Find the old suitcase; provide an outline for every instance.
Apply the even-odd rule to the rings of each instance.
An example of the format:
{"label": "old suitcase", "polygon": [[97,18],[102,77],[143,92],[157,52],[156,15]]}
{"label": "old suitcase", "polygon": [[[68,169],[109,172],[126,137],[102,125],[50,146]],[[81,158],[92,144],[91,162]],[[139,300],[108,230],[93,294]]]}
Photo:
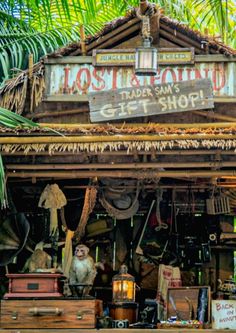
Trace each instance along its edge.
{"label": "old suitcase", "polygon": [[16,300],[10,299],[1,301],[1,328],[69,328],[95,328],[96,324],[96,316],[102,316],[102,301],[93,299],[84,300],[72,299],[29,299]]}

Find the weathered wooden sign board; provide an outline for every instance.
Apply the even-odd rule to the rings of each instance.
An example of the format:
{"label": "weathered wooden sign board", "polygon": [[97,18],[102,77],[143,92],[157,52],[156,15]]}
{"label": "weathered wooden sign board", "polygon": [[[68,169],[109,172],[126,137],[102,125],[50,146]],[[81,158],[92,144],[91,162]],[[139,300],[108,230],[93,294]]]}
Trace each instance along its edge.
{"label": "weathered wooden sign board", "polygon": [[[135,59],[135,49],[121,49],[123,50],[117,49],[112,50],[102,49],[93,50],[93,66],[127,66],[134,65]],[[194,64],[194,48],[158,48],[157,59],[158,65],[185,64]]]}
{"label": "weathered wooden sign board", "polygon": [[91,122],[98,122],[147,116],[161,114],[213,108],[214,106],[212,85],[210,79],[199,79],[195,80],[186,81],[157,85],[152,85],[106,91],[101,92],[89,93],[88,97],[90,109],[90,118]]}
{"label": "weathered wooden sign board", "polygon": [[236,327],[236,300],[215,300],[213,301],[212,302],[212,328],[215,329],[235,329]]}
{"label": "weathered wooden sign board", "polygon": [[205,60],[201,60],[203,56],[196,56],[196,64],[192,65],[159,66],[156,76],[136,76],[134,72],[134,66],[108,67],[102,66],[94,67],[92,64],[92,57],[75,56],[58,58],[45,59],[45,81],[46,85],[45,89],[44,100],[51,102],[57,101],[68,102],[75,102],[88,101],[88,93],[128,88],[145,86],[159,84],[175,83],[185,81],[201,79],[211,79],[215,101],[220,102],[236,102],[236,76],[232,75],[236,72],[236,59],[228,58],[221,55],[214,55],[216,62],[212,61],[213,55],[204,56]]}

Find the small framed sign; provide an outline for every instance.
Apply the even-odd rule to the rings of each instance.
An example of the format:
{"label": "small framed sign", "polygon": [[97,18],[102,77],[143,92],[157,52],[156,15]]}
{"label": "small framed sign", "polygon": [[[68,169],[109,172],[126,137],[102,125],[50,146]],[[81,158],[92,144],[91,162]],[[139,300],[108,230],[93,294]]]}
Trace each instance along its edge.
{"label": "small framed sign", "polygon": [[134,65],[135,59],[135,50],[133,49],[126,49],[120,50],[116,49],[116,50],[112,49],[112,50],[103,49],[99,49],[97,50],[93,50],[93,65],[96,66],[129,66]]}
{"label": "small framed sign", "polygon": [[213,300],[212,303],[212,328],[215,329],[235,329],[236,327],[236,300]]}
{"label": "small framed sign", "polygon": [[[93,66],[102,66],[106,67],[115,66],[121,67],[122,66],[133,66],[135,61],[135,49],[114,49],[110,50],[104,49],[100,49],[96,50],[93,50]],[[194,64],[194,48],[158,48],[157,59],[159,65],[166,65],[187,64]]]}

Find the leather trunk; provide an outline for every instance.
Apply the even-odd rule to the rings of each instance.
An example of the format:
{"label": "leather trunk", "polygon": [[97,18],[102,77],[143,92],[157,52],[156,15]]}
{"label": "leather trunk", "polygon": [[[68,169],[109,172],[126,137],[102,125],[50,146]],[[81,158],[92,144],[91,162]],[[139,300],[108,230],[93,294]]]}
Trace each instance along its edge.
{"label": "leather trunk", "polygon": [[95,328],[96,324],[96,317],[102,315],[102,301],[93,299],[84,300],[72,299],[54,299],[56,300],[48,299],[38,299],[16,300],[10,299],[10,300],[1,300],[1,328]]}

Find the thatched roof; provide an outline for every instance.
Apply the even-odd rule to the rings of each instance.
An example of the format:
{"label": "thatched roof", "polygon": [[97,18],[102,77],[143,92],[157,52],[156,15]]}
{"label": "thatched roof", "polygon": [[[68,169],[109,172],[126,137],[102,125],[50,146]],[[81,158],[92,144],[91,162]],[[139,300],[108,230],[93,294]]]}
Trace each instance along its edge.
{"label": "thatched roof", "polygon": [[[190,29],[187,25],[182,24],[163,15],[160,15],[160,30],[165,26],[170,27],[175,35],[180,34],[187,37],[196,42],[199,43],[199,48],[201,48],[203,42],[208,44],[209,53],[216,53],[223,54],[227,56],[236,56],[236,50],[229,47],[224,44],[213,37],[209,36],[203,34],[198,31]],[[117,29],[123,25],[128,24],[134,19],[138,19],[135,10],[128,12],[126,16],[116,19],[104,25],[103,29],[96,34],[86,38],[86,45],[88,46],[96,41],[97,41],[113,31],[113,32]],[[72,43],[60,49],[53,53],[49,54],[50,57],[66,56],[77,55],[81,54],[81,47],[80,42],[76,43]],[[141,25],[138,32],[136,33],[140,33]],[[112,46],[112,39],[111,42]]]}
{"label": "thatched roof", "polygon": [[[82,126],[71,125],[66,128],[62,125],[58,124],[52,129],[43,127],[9,129],[4,127],[0,127],[0,151],[7,153],[22,152],[26,154],[30,152],[46,152],[50,155],[59,152],[68,152],[72,153],[81,152],[92,152],[115,151],[124,149],[128,151],[140,150],[149,151],[153,150],[160,151],[176,148],[181,149],[221,149],[226,150],[231,149],[236,150],[236,127],[234,123],[227,126],[213,125],[208,126],[203,124],[188,126],[176,126],[170,126],[151,123],[144,125],[140,124],[135,126],[129,125],[118,126],[112,125],[80,125]],[[6,142],[5,136],[8,137]]]}

